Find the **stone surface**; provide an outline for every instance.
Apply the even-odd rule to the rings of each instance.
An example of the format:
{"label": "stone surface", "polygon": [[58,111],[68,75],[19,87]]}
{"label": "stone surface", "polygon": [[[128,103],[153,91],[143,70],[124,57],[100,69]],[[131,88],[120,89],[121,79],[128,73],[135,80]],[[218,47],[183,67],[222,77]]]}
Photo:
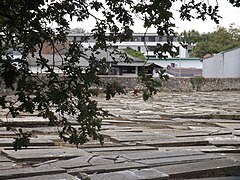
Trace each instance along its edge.
{"label": "stone surface", "polygon": [[240,178],[240,176],[226,176],[228,177],[224,176],[226,177],[219,177],[205,178],[190,179],[188,180],[239,180]]}
{"label": "stone surface", "polygon": [[212,160],[209,160],[198,162],[182,164],[172,165],[167,166],[155,167],[155,169],[160,170],[158,171],[164,172],[170,175],[171,178],[182,179],[187,178],[198,178],[202,177],[221,176],[238,175],[240,172],[240,162],[237,162],[233,160],[227,159],[216,159]]}
{"label": "stone surface", "polygon": [[62,173],[60,174],[47,175],[37,176],[26,177],[20,178],[15,178],[12,180],[34,180],[32,179],[37,180],[80,180],[80,179],[74,176],[70,175],[66,173]]}
{"label": "stone surface", "polygon": [[[35,117],[25,114],[21,114],[18,124],[23,120],[22,129],[25,131],[30,131],[34,137],[46,143],[50,140],[55,143],[50,146],[38,144],[29,146],[27,149],[15,152],[10,145],[6,147],[0,147],[2,159],[0,155],[0,175],[8,169],[14,175],[18,174],[17,169],[22,169],[26,172],[19,176],[30,179],[34,176],[39,179],[44,178],[52,179],[57,178],[59,174],[71,180],[72,176],[67,176],[65,172],[77,175],[85,172],[96,176],[102,173],[112,179],[111,175],[117,178],[122,176],[114,173],[121,171],[128,171],[124,174],[131,174],[143,172],[145,179],[149,179],[151,175],[155,174],[156,170],[162,172],[160,168],[164,168],[165,172],[171,176],[193,178],[201,175],[206,177],[219,176],[223,177],[229,175],[234,176],[238,176],[239,168],[238,162],[240,161],[239,136],[238,128],[240,120],[240,92],[229,91],[227,92],[190,92],[186,93],[172,92],[163,92],[156,95],[148,101],[144,102],[141,96],[133,96],[129,94],[117,96],[113,99],[107,101],[100,96],[95,98],[98,102],[99,106],[108,111],[114,115],[104,118],[101,132],[105,137],[105,143],[102,148],[98,142],[90,140],[87,144],[79,146],[79,150],[75,147],[57,139],[57,132],[59,127],[46,127],[43,122],[37,123],[37,118],[33,121]],[[0,144],[4,142],[4,138],[10,143],[14,134],[10,132],[5,132],[3,127],[0,127]],[[5,110],[0,109],[0,119],[6,114]],[[46,168],[45,173],[36,169],[36,168]],[[71,120],[74,127],[78,128],[79,126]],[[152,168],[151,171],[143,171],[147,168]],[[50,171],[55,168],[62,171]],[[28,173],[24,169],[28,169]]]}
{"label": "stone surface", "polygon": [[122,171],[107,173],[90,175],[91,180],[166,180],[170,177],[166,174],[161,172],[154,169],[143,169],[141,170],[130,170]]}
{"label": "stone surface", "polygon": [[143,164],[132,162],[128,162],[124,163],[119,163],[104,165],[91,166],[82,168],[77,168],[69,170],[68,171],[69,174],[75,175],[79,173],[79,172],[92,173],[103,173],[115,171],[119,171],[129,169],[138,169],[147,168],[148,166]]}
{"label": "stone surface", "polygon": [[134,160],[151,159],[170,158],[173,157],[187,156],[196,155],[203,155],[204,153],[198,151],[194,151],[178,150],[167,150],[169,151],[165,151],[147,152],[142,152],[126,154],[122,155],[122,157],[130,160]]}
{"label": "stone surface", "polygon": [[146,146],[121,146],[117,147],[110,147],[94,148],[85,148],[84,150],[88,152],[105,152],[120,151],[132,151],[130,150],[135,151],[150,150],[157,150],[157,148],[156,147]]}
{"label": "stone surface", "polygon": [[223,158],[222,156],[208,155],[194,155],[190,156],[185,156],[175,157],[167,158],[169,157],[163,158],[155,159],[137,160],[136,162],[150,166],[160,166],[176,164],[181,164],[193,162],[208,160],[214,159],[218,159]]}
{"label": "stone surface", "polygon": [[29,167],[30,168],[19,168],[15,169],[1,170],[0,177],[0,179],[10,179],[14,178],[27,177],[43,175],[56,174],[61,173],[65,173],[66,171],[66,170],[59,168],[53,167],[49,165],[45,165],[47,166],[42,166],[33,168]]}
{"label": "stone surface", "polygon": [[[32,138],[30,138],[30,142],[31,142],[29,146],[53,146],[54,144],[54,142],[52,140],[48,139]],[[14,139],[12,138],[0,138],[0,147],[4,147],[8,146],[12,147],[13,145]]]}
{"label": "stone surface", "polygon": [[195,139],[190,140],[192,139],[185,140],[183,139],[177,139],[171,140],[173,139],[170,139],[166,140],[155,140],[143,141],[136,144],[142,145],[146,145],[160,147],[168,146],[166,147],[175,146],[196,146],[203,145],[207,145],[210,143],[207,140]]}
{"label": "stone surface", "polygon": [[60,167],[65,169],[69,169],[73,168],[84,167],[92,165],[89,163],[90,159],[94,156],[92,155],[87,155],[85,156],[84,156],[73,158],[66,160],[60,160],[56,162],[51,163],[52,166],[55,166]]}
{"label": "stone surface", "polygon": [[9,158],[13,159],[17,161],[28,161],[30,160],[35,161],[39,161],[55,159],[64,159],[87,155],[88,153],[83,150],[74,148],[66,148],[64,149],[42,149],[28,150],[15,151],[13,150],[2,150],[2,153],[9,157]]}

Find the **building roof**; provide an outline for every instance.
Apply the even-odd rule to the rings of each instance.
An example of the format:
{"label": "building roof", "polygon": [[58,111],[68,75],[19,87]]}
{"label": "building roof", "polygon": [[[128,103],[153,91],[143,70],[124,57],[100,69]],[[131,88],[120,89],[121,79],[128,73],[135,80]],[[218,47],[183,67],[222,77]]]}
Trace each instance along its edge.
{"label": "building roof", "polygon": [[163,67],[154,63],[146,62],[136,62],[128,63],[120,62],[116,64],[112,63],[111,66],[114,67],[127,67],[125,66],[132,67],[150,67],[163,68]]}
{"label": "building roof", "polygon": [[[87,36],[92,36],[92,33],[70,33],[66,36],[72,37]],[[160,36],[156,33],[134,33],[131,35],[136,36]],[[109,35],[109,33],[106,33],[106,35]]]}
{"label": "building roof", "polygon": [[222,51],[218,53],[212,54],[212,55],[205,58],[203,58],[203,60],[214,57],[215,54],[223,54],[233,51],[240,49],[240,46],[238,46],[224,51]]}
{"label": "building roof", "polygon": [[203,59],[201,58],[159,58],[154,55],[150,56],[147,56],[147,59],[150,60],[166,61],[185,61],[187,60],[190,61],[188,60],[193,61],[200,61]]}

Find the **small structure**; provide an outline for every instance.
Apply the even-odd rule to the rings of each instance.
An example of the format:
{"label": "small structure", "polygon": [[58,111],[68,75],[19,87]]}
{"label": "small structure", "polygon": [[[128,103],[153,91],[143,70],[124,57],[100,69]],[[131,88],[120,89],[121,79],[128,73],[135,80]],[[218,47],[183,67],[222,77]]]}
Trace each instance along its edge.
{"label": "small structure", "polygon": [[201,76],[202,74],[202,59],[200,58],[168,58],[162,59],[164,58],[159,58],[156,56],[147,56],[148,63],[149,62],[150,62],[165,68],[167,73],[172,75],[175,76],[182,76],[186,77],[193,76]]}
{"label": "small structure", "polygon": [[134,61],[130,63],[128,63],[120,62],[116,64],[115,63],[111,63],[111,71],[107,74],[116,75],[136,76],[140,73],[144,71],[148,74],[155,76],[157,76],[159,70],[163,68],[162,67],[154,63],[140,61],[138,62]]}
{"label": "small structure", "polygon": [[235,48],[215,54],[207,58],[203,59],[203,75],[204,77],[213,78],[240,78],[240,46]]}

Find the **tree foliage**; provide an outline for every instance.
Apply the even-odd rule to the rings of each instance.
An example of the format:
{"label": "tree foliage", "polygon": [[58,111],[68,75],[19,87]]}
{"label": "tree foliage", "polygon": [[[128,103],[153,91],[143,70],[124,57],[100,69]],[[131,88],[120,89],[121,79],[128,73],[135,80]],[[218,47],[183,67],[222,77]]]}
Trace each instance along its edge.
{"label": "tree foliage", "polygon": [[[27,0],[23,1],[13,0],[1,0],[0,13],[0,63],[5,63],[4,69],[1,73],[5,88],[13,90],[15,96],[8,98],[6,94],[0,94],[0,106],[9,110],[12,116],[15,117],[21,112],[29,113],[38,112],[38,115],[49,119],[51,124],[63,127],[59,133],[61,138],[65,141],[78,145],[87,142],[89,138],[98,139],[102,142],[102,137],[99,132],[101,125],[101,118],[108,113],[97,107],[97,102],[91,98],[97,94],[91,90],[92,85],[102,83],[96,74],[109,68],[106,62],[106,58],[97,59],[98,49],[108,50],[108,41],[114,42],[127,40],[132,38],[132,28],[135,16],[143,20],[145,28],[155,27],[159,36],[175,36],[172,6],[177,0],[170,0],[160,1],[156,0],[146,1],[118,0],[106,0],[102,1],[90,0]],[[55,45],[60,43],[64,44],[67,41],[66,36],[70,29],[69,23],[75,17],[79,23],[93,17],[95,26],[90,32],[96,41],[95,45],[91,49],[92,53],[89,56],[79,43],[70,43],[67,51],[61,59],[61,66],[56,67],[55,55],[59,53]],[[180,17],[184,20],[189,20],[196,18],[205,20],[208,17],[218,23],[218,6],[212,6],[206,1],[202,1],[198,2],[193,0],[186,1],[178,0],[183,4],[179,8]],[[20,69],[14,68],[11,63],[12,59],[6,53],[9,48],[18,49],[23,54],[20,62],[22,65]],[[47,72],[44,80],[39,77],[39,74],[33,73],[29,67],[27,59],[29,55],[34,57],[38,66]],[[55,52],[52,57],[52,63],[42,55],[42,51],[44,43],[48,43]],[[170,38],[166,44],[157,48],[159,56],[166,52],[172,53],[173,44]],[[21,141],[25,147],[28,142],[28,136],[21,131],[21,138],[25,138],[16,141],[16,149],[21,148]],[[106,98],[114,96],[117,92],[112,92],[113,90],[121,93],[122,89],[115,85],[114,86],[108,85],[111,90],[106,90],[111,93]],[[78,65],[83,57],[88,60],[89,66],[84,69]],[[141,78],[146,81],[147,87],[158,88],[149,85],[150,82],[155,82],[150,78]],[[150,89],[149,93],[145,93],[145,100],[155,92],[155,89]],[[238,1],[229,1],[234,5],[239,6]],[[60,74],[56,73],[56,68],[60,69],[64,74]],[[75,121],[80,125],[77,127],[71,125]],[[56,28],[50,27],[54,23]],[[193,17],[194,11],[197,15]],[[110,35],[105,35],[107,31]]]}
{"label": "tree foliage", "polygon": [[186,32],[188,31],[181,32],[179,36],[181,40],[182,40],[184,45],[188,45],[192,46],[192,51],[190,55],[192,57],[202,57],[208,54],[218,53],[222,51],[230,49],[236,47],[240,45],[240,28],[237,27],[233,24],[231,24],[228,29],[220,26],[218,26],[216,30],[212,32],[206,33],[202,33],[202,34],[197,31],[194,30]]}

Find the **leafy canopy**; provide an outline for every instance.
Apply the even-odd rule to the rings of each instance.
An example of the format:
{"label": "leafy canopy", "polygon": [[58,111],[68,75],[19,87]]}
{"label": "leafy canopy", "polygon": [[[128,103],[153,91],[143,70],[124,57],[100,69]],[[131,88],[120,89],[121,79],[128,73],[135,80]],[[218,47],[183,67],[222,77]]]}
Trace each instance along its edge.
{"label": "leafy canopy", "polygon": [[[209,1],[181,0],[166,0],[162,1],[156,0],[144,1],[140,0],[136,1],[130,0],[104,0],[100,1],[92,0],[27,0],[23,1],[15,0],[1,0],[0,13],[0,63],[5,65],[1,72],[1,81],[4,85],[6,89],[11,89],[14,95],[10,98],[4,93],[0,95],[0,106],[9,110],[10,114],[14,117],[18,116],[20,112],[31,113],[36,112],[41,116],[50,120],[51,125],[61,126],[62,128],[59,133],[62,139],[70,143],[78,145],[87,142],[89,138],[98,139],[102,142],[103,139],[99,132],[101,125],[101,117],[105,116],[107,113],[97,106],[97,102],[91,98],[97,93],[91,89],[93,85],[98,85],[102,83],[96,73],[109,69],[105,58],[96,58],[99,49],[107,51],[108,47],[107,41],[124,41],[131,38],[133,32],[131,28],[134,24],[134,19],[136,16],[144,21],[144,28],[155,27],[159,36],[175,36],[172,5],[177,1],[181,2],[181,6],[178,10],[181,18],[184,20],[189,20],[196,18],[205,20],[209,17],[217,23],[219,18],[218,13],[218,6],[212,6]],[[90,18],[93,18],[95,26],[90,32],[96,41],[96,43],[91,49],[92,53],[88,54],[77,41],[69,44],[66,52],[63,56],[56,47],[56,44],[63,44],[67,41],[66,36],[70,29],[69,22],[75,17],[79,23]],[[17,49],[22,52],[22,57],[20,61],[21,65],[19,69],[14,68],[11,63],[12,59],[6,53],[9,48]],[[46,73],[44,78],[40,75],[31,71],[26,57],[33,56],[36,60],[37,67],[46,69]],[[144,99],[147,99],[156,92],[156,83],[149,77],[145,76],[141,79],[146,81],[146,87],[151,90],[146,90],[144,94]],[[29,135],[19,130],[15,148],[20,150],[22,141],[23,146],[27,146]],[[107,98],[123,92],[121,88],[115,84],[106,86]],[[157,48],[159,56],[166,52],[172,53],[173,44],[170,38],[166,44]],[[43,56],[42,52],[45,42],[51,47],[54,52],[51,60]],[[89,66],[83,69],[79,65],[83,57],[89,62]],[[55,59],[55,55],[61,56],[61,66],[57,66]],[[232,0],[229,2],[236,6],[240,6],[238,2]],[[61,74],[56,73],[56,67],[65,73]],[[72,126],[73,122],[77,122],[79,126]],[[52,24],[56,25],[55,29],[50,28]],[[107,31],[110,35],[105,35]]]}
{"label": "leafy canopy", "polygon": [[235,26],[234,24],[231,24],[228,29],[223,27],[218,26],[216,30],[205,34],[205,33],[200,34],[199,32],[193,30],[188,32],[184,31],[184,32],[180,34],[180,36],[185,43],[186,44],[191,45],[193,46],[192,51],[190,55],[192,57],[202,57],[208,54],[218,53],[235,47],[240,46],[240,28]]}

